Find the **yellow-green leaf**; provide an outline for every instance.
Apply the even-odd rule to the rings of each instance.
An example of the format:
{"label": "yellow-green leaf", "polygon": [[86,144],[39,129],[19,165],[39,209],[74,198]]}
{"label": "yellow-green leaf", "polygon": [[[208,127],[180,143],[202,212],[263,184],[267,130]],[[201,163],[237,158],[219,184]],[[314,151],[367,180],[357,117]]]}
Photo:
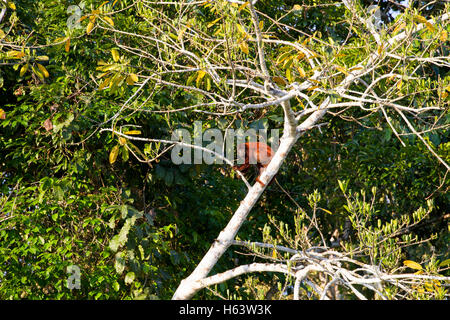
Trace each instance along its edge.
{"label": "yellow-green leaf", "polygon": [[86,31],[87,35],[88,33],[89,35],[94,27],[94,23],[91,21],[90,21],[87,26]]}
{"label": "yellow-green leaf", "polygon": [[38,56],[37,55],[36,60],[41,61],[48,61],[49,59],[49,57],[44,55],[40,56]]}
{"label": "yellow-green leaf", "polygon": [[111,151],[109,156],[109,160],[110,164],[112,164],[116,161],[119,151],[119,145],[117,145],[113,147]]}
{"label": "yellow-green leaf", "polygon": [[26,72],[28,70],[29,64],[27,63],[23,65],[20,70],[20,76],[23,76]]}
{"label": "yellow-green leaf", "polygon": [[37,66],[44,76],[46,78],[50,77],[49,76],[49,74],[46,68],[42,65],[38,63],[37,62]]}
{"label": "yellow-green leaf", "polygon": [[249,5],[249,2],[248,1],[244,3],[240,6],[239,5],[238,12],[240,12],[244,9]]}
{"label": "yellow-green leaf", "polygon": [[303,68],[299,66],[297,69],[299,73],[300,77],[305,78],[306,76],[306,74]]}
{"label": "yellow-green leaf", "polygon": [[209,28],[216,24],[216,23],[222,19],[222,17],[220,17],[216,19],[207,25],[207,28]]}
{"label": "yellow-green leaf", "polygon": [[441,262],[440,261],[439,267],[445,267],[449,265],[450,265],[450,259],[447,259],[445,260]]}
{"label": "yellow-green leaf", "polygon": [[25,55],[25,53],[19,51],[11,50],[13,51],[8,51],[7,53],[7,57],[9,57],[15,59],[20,59],[24,57]]}
{"label": "yellow-green leaf", "polygon": [[6,37],[6,35],[2,29],[0,29],[0,39],[2,39]]}
{"label": "yellow-green leaf", "polygon": [[445,30],[441,32],[439,40],[442,42],[446,42],[448,38],[448,32]]}
{"label": "yellow-green leaf", "polygon": [[111,52],[112,56],[114,61],[116,62],[118,61],[120,57],[119,53],[117,49],[112,49]]}
{"label": "yellow-green leaf", "polygon": [[249,54],[249,50],[248,43],[246,41],[242,41],[239,45],[240,48],[242,52],[243,52],[248,55]]}
{"label": "yellow-green leaf", "polygon": [[416,21],[420,22],[421,23],[425,24],[426,28],[431,32],[434,32],[435,30],[434,25],[429,22],[428,21],[425,17],[418,15],[415,16]]}
{"label": "yellow-green leaf", "polygon": [[190,86],[190,85],[195,78],[196,80],[197,75],[198,74],[194,73],[187,79],[186,85],[189,86]]}
{"label": "yellow-green leaf", "polygon": [[277,58],[277,64],[280,64],[284,62],[282,61],[285,61],[289,56],[290,58],[291,52],[286,52],[282,54]]}
{"label": "yellow-green leaf", "polygon": [[240,33],[244,34],[248,33],[245,31],[245,29],[242,25],[238,24],[236,25]]}
{"label": "yellow-green leaf", "polygon": [[126,80],[127,84],[130,85],[134,85],[134,83],[138,81],[138,77],[137,75],[132,73],[133,74],[129,74]]}
{"label": "yellow-green leaf", "polygon": [[287,69],[286,70],[286,77],[289,82],[292,82],[293,79],[292,78],[291,69],[289,68]]}
{"label": "yellow-green leaf", "polygon": [[114,26],[114,22],[111,18],[107,16],[103,16],[103,19],[109,24],[112,26]]}
{"label": "yellow-green leaf", "polygon": [[109,83],[111,79],[110,77],[109,77],[105,79],[100,85],[98,89],[101,90],[102,90],[107,86],[108,86]]}
{"label": "yellow-green leaf", "polygon": [[422,270],[422,266],[419,264],[413,261],[409,260],[405,260],[404,262],[403,260],[403,264],[408,267],[415,270]]}
{"label": "yellow-green leaf", "polygon": [[141,133],[141,131],[139,130],[132,130],[128,131],[125,131],[124,134],[127,135],[140,135]]}
{"label": "yellow-green leaf", "polygon": [[16,10],[16,7],[14,3],[10,1],[8,3],[8,7],[13,10]]}
{"label": "yellow-green leaf", "polygon": [[335,66],[337,70],[346,75],[348,75],[348,73],[346,69],[340,66]]}
{"label": "yellow-green leaf", "polygon": [[415,15],[415,17],[413,18],[417,19],[415,20],[421,23],[425,23],[428,22],[426,18],[420,15]]}
{"label": "yellow-green leaf", "polygon": [[196,82],[196,86],[200,88],[201,82],[203,78],[206,74],[206,71],[202,70],[198,71],[198,73]]}
{"label": "yellow-green leaf", "polygon": [[32,70],[39,78],[44,79],[44,75],[42,73],[39,69],[34,67],[35,66],[32,66]]}
{"label": "yellow-green leaf", "polygon": [[119,144],[122,146],[126,144],[127,143],[127,139],[122,137],[119,137]]}
{"label": "yellow-green leaf", "polygon": [[287,83],[283,78],[278,76],[274,76],[273,78],[272,76],[272,81],[273,81],[277,84],[282,86],[287,85]]}

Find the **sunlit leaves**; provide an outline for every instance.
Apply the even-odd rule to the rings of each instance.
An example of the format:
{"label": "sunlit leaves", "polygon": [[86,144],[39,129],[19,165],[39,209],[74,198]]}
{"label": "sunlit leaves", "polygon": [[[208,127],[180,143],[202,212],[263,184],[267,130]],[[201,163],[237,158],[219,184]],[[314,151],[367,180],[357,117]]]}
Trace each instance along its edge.
{"label": "sunlit leaves", "polygon": [[86,28],[86,33],[89,34],[91,33],[95,25],[95,20],[96,20],[95,16],[91,16],[89,20],[89,22]]}
{"label": "sunlit leaves", "polygon": [[133,85],[137,82],[138,82],[139,79],[137,75],[133,73],[132,73],[128,75],[126,81],[128,85]]}
{"label": "sunlit leaves", "polygon": [[97,20],[97,18],[101,18],[99,19],[104,21],[111,26],[114,26],[114,22],[112,18],[107,15],[103,11],[102,7],[103,7],[110,1],[105,1],[105,2],[101,4],[98,8],[91,11],[91,13],[82,17],[79,22],[81,22],[87,18],[89,18],[89,21],[86,27],[86,34],[90,34],[94,28],[96,24]]}
{"label": "sunlit leaves", "polygon": [[125,284],[130,285],[135,279],[135,273],[131,271],[132,272],[128,272],[125,277]]}
{"label": "sunlit leaves", "polygon": [[116,162],[119,151],[119,146],[117,145],[113,147],[111,151],[109,156],[109,160],[110,164],[112,164]]}
{"label": "sunlit leaves", "polygon": [[111,52],[113,63],[107,63],[101,60],[98,63],[96,70],[102,72],[96,77],[99,79],[103,78],[100,84],[98,89],[102,90],[109,87],[111,91],[111,93],[115,93],[125,85],[133,85],[139,80],[138,76],[134,73],[130,72],[132,70],[128,66],[129,61],[124,57],[120,55],[118,49],[112,48]]}
{"label": "sunlit leaves", "polygon": [[7,3],[8,8],[13,9],[11,10],[16,10],[16,6],[13,1],[8,0]]}
{"label": "sunlit leaves", "polygon": [[439,40],[442,42],[446,42],[448,38],[448,32],[445,30],[443,30],[440,34]]}
{"label": "sunlit leaves", "polygon": [[6,53],[6,57],[12,59],[23,59],[21,58],[25,57],[25,53],[22,51],[11,50]]}
{"label": "sunlit leaves", "polygon": [[248,56],[249,52],[249,48],[248,43],[247,41],[241,41],[239,45],[239,47],[243,53],[247,54]]}
{"label": "sunlit leaves", "polygon": [[128,135],[140,135],[141,133],[141,131],[139,130],[132,130],[128,131],[124,131],[123,134]]}
{"label": "sunlit leaves", "polygon": [[109,24],[112,26],[114,26],[114,21],[108,16],[104,16],[106,15],[102,16],[102,20],[103,19]]}
{"label": "sunlit leaves", "polygon": [[117,49],[112,49],[111,52],[114,62],[118,62],[120,57],[120,56]]}
{"label": "sunlit leaves", "polygon": [[421,265],[416,262],[410,260],[406,260],[402,262],[404,263],[403,264],[408,267],[412,269],[418,270],[422,270],[423,269]]}
{"label": "sunlit leaves", "polygon": [[207,25],[208,29],[209,28],[213,26],[223,18],[221,17],[218,18]]}
{"label": "sunlit leaves", "polygon": [[415,21],[425,24],[426,28],[431,32],[435,32],[435,28],[433,24],[432,24],[424,17],[420,15],[415,15],[414,17]]}
{"label": "sunlit leaves", "polygon": [[49,76],[49,74],[46,68],[42,65],[38,63],[36,63],[37,66],[39,70],[45,78],[48,78]]}
{"label": "sunlit leaves", "polygon": [[21,67],[19,75],[22,77],[26,72],[28,70],[29,64],[27,63],[25,64]]}
{"label": "sunlit leaves", "polygon": [[206,71],[202,70],[200,70],[199,72],[198,70],[196,81],[196,86],[199,87],[200,87],[201,82],[206,74],[207,74]]}

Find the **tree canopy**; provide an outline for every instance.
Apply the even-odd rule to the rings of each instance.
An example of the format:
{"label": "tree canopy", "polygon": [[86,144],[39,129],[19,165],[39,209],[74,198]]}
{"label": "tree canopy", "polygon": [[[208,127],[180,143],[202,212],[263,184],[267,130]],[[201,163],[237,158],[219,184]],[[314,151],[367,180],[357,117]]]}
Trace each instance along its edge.
{"label": "tree canopy", "polygon": [[[450,138],[449,5],[439,1],[368,1],[304,0],[300,1],[164,0],[58,1],[0,0],[0,299],[309,299],[449,299]],[[193,163],[173,164],[171,154],[180,141],[172,138],[177,129],[185,129],[195,137],[195,124],[201,122],[200,135],[209,129],[217,129],[225,135],[232,129],[279,130],[279,149],[261,177],[265,184],[257,184],[252,173],[243,177],[226,162],[222,164]],[[208,148],[206,139],[198,148]]]}

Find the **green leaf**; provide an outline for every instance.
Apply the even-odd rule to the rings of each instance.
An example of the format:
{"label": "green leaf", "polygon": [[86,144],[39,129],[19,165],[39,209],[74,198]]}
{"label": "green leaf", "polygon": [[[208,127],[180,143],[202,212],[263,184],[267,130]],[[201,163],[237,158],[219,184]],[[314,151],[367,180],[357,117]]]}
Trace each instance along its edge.
{"label": "green leaf", "polygon": [[191,84],[194,80],[195,79],[197,78],[197,73],[194,73],[190,76],[189,76],[186,82],[186,85],[188,86],[192,85]]}
{"label": "green leaf", "polygon": [[116,252],[118,249],[120,245],[119,241],[119,237],[120,236],[116,235],[112,237],[109,243],[109,248],[114,252]]}
{"label": "green leaf", "polygon": [[445,260],[441,262],[440,261],[439,267],[445,267],[450,265],[450,259],[447,259]]}
{"label": "green leaf", "polygon": [[115,260],[114,265],[115,269],[118,274],[122,274],[125,269],[125,262],[124,253],[122,252],[118,252],[115,256]]}
{"label": "green leaf", "polygon": [[133,272],[128,272],[125,277],[125,284],[129,285],[130,284],[135,280],[135,273]]}

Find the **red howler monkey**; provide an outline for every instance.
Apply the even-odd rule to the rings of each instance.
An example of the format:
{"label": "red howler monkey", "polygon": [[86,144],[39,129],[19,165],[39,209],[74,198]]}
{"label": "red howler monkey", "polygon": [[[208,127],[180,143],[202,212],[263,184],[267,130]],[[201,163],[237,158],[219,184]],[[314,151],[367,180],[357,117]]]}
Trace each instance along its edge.
{"label": "red howler monkey", "polygon": [[[256,179],[257,182],[264,186],[264,183],[260,181],[260,177],[263,172],[270,162],[275,153],[270,146],[265,143],[259,142],[246,142],[238,145],[238,155],[245,147],[245,162],[241,165],[233,166],[233,169],[239,171],[243,173],[247,172],[251,165],[256,164],[258,171],[258,175]],[[273,182],[271,181],[269,184]]]}

